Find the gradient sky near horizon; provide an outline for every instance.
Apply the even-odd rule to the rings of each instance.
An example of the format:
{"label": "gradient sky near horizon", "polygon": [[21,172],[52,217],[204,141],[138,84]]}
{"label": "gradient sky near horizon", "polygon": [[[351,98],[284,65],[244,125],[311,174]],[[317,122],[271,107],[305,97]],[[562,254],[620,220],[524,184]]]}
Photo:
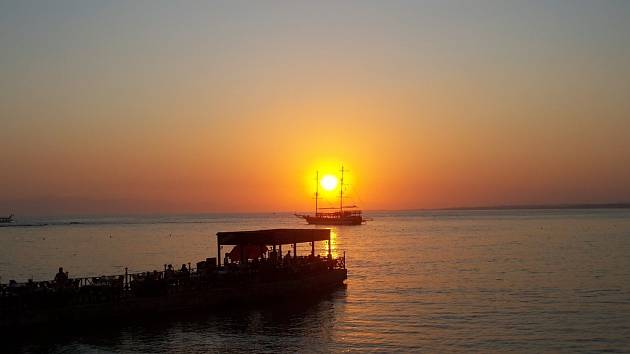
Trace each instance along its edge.
{"label": "gradient sky near horizon", "polygon": [[344,163],[357,201],[365,209],[398,209],[507,204],[590,203],[630,201],[630,1],[209,1],[0,1],[0,214],[215,212],[284,211],[311,209],[314,170],[336,169]]}

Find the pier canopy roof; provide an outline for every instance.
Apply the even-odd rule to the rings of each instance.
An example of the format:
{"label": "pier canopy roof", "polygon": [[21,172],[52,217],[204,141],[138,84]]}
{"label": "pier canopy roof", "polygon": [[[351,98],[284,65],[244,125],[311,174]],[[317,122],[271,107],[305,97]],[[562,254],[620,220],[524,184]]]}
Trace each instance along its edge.
{"label": "pier canopy roof", "polygon": [[217,241],[218,245],[272,245],[289,244],[329,240],[330,238],[330,229],[268,229],[266,230],[245,231],[225,232],[217,232]]}

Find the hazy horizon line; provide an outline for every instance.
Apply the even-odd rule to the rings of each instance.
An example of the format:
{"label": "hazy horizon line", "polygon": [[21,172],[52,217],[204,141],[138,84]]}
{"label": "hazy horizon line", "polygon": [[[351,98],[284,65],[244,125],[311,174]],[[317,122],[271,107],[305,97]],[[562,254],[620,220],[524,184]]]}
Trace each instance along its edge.
{"label": "hazy horizon line", "polygon": [[[426,211],[456,211],[493,210],[541,210],[548,209],[552,210],[575,209],[630,209],[630,202],[612,202],[610,203],[560,203],[538,204],[519,204],[464,206],[455,206],[440,208],[414,208],[392,209],[361,209],[365,212],[403,212]],[[107,217],[138,216],[165,216],[169,215],[173,216],[180,215],[231,215],[264,214],[291,214],[299,212],[295,210],[274,210],[272,211],[217,211],[195,212],[186,212],[186,211],[170,213],[166,212],[134,212],[118,213],[114,212],[88,213],[77,213],[67,212],[43,214],[44,213],[27,213],[22,215],[29,217],[92,217],[96,216]]]}

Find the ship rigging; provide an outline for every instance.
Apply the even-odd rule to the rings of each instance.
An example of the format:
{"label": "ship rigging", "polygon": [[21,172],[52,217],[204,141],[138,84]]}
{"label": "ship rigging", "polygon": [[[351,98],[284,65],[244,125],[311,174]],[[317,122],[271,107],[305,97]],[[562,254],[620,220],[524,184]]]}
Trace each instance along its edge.
{"label": "ship rigging", "polygon": [[[341,175],[339,187],[339,207],[319,207],[319,182],[319,171],[316,172],[315,206],[315,215],[297,214],[294,215],[305,220],[306,220],[308,224],[323,225],[360,225],[367,220],[363,218],[361,210],[347,210],[357,208],[357,205],[348,205],[344,206],[343,202],[344,194],[344,168],[342,165],[341,170]],[[320,212],[320,210],[334,210],[332,211]]]}

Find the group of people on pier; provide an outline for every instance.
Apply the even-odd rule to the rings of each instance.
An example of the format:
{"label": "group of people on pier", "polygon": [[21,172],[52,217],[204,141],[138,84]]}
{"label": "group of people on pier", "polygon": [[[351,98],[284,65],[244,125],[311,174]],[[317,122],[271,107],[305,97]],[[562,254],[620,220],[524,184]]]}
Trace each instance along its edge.
{"label": "group of people on pier", "polygon": [[306,256],[295,256],[290,249],[284,256],[278,251],[272,250],[269,252],[263,252],[258,256],[241,260],[239,256],[232,258],[230,252],[225,253],[223,264],[225,271],[253,270],[253,271],[272,268],[275,269],[290,269],[295,271],[300,269],[331,268],[338,266],[338,259],[334,259],[330,253],[325,257],[318,255],[310,254]]}
{"label": "group of people on pier", "polygon": [[306,256],[297,256],[289,249],[284,256],[276,248],[263,251],[253,257],[242,259],[236,258],[234,252],[225,253],[222,267],[217,268],[216,258],[211,258],[197,264],[197,269],[192,269],[190,265],[183,264],[177,271],[171,264],[165,265],[163,271],[153,271],[113,276],[106,276],[86,278],[70,278],[69,273],[60,266],[52,281],[35,282],[31,280],[20,284],[12,280],[8,285],[0,285],[0,295],[5,296],[35,292],[42,293],[67,292],[82,289],[91,288],[95,291],[106,291],[115,290],[121,293],[126,290],[130,290],[135,293],[153,292],[155,288],[176,287],[194,284],[200,282],[219,279],[223,276],[238,277],[239,274],[274,274],[310,272],[345,267],[345,258],[333,258],[331,253],[324,257],[312,253]]}

